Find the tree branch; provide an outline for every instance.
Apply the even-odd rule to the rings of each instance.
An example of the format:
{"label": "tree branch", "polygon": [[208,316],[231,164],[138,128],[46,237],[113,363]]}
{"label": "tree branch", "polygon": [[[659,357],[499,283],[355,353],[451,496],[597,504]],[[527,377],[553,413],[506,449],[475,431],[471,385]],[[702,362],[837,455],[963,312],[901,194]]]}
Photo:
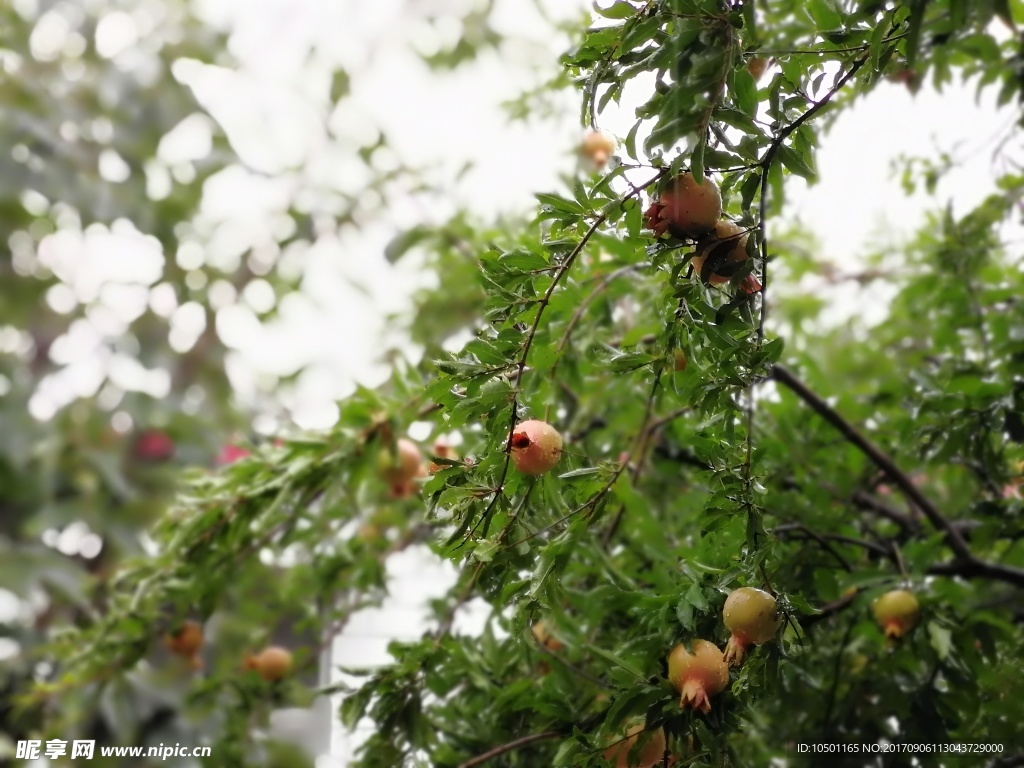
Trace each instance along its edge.
{"label": "tree branch", "polygon": [[892,460],[797,378],[785,367],[776,364],[772,372],[772,377],[795,393],[812,409],[839,431],[848,441],[859,449],[881,469],[895,486],[899,488],[907,498],[919,508],[936,530],[945,531],[951,548],[960,558],[968,560],[973,557],[962,536],[922,493],[908,476],[894,464]]}
{"label": "tree branch", "polygon": [[867,60],[867,56],[861,56],[835,84],[831,90],[793,121],[780,130],[774,137],[771,144],[760,161],[761,171],[758,230],[760,230],[760,241],[759,248],[762,264],[762,272],[761,279],[762,285],[758,329],[758,347],[763,343],[766,318],[767,271],[768,259],[767,234],[766,224],[767,220],[768,194],[770,168],[778,153],[788,137],[802,125],[811,119],[830,102],[833,97],[841,90],[864,64]]}
{"label": "tree branch", "polygon": [[806,628],[822,621],[842,611],[853,603],[860,591],[856,589],[836,600],[821,606],[819,613],[803,617],[799,623],[801,627]]}
{"label": "tree branch", "polygon": [[865,510],[870,511],[895,523],[906,533],[915,533],[920,531],[920,526],[917,521],[879,499],[864,491],[857,491],[850,497],[855,505]]}
{"label": "tree branch", "polygon": [[830,545],[828,541],[834,541],[860,547],[866,550],[890,559],[893,557],[892,553],[881,545],[852,537],[836,534],[820,534],[802,523],[786,523],[772,528],[770,533],[780,538],[795,532],[800,532],[813,539],[841,563],[845,570],[852,572],[853,568],[850,564],[835,548]]}
{"label": "tree branch", "polygon": [[1024,569],[983,561],[973,554],[958,528],[945,518],[933,504],[921,492],[906,474],[897,467],[892,460],[787,369],[777,364],[772,370],[772,377],[795,393],[812,409],[839,431],[848,441],[859,449],[879,467],[896,487],[915,505],[919,508],[935,529],[945,533],[946,541],[958,560],[943,567],[950,568],[948,572],[967,577],[979,577],[1000,580],[1024,586]]}
{"label": "tree branch", "polygon": [[537,742],[558,738],[565,735],[563,731],[551,730],[522,737],[493,748],[460,764],[457,768],[472,768],[483,764],[492,759],[508,752],[513,751]]}

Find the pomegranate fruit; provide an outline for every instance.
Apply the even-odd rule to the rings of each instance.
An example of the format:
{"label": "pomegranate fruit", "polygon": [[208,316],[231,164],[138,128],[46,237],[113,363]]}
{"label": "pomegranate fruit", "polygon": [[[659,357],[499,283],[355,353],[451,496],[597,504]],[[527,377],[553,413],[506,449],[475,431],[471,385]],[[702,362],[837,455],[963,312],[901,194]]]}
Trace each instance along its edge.
{"label": "pomegranate fruit", "polygon": [[687,368],[688,360],[685,353],[681,350],[675,350],[673,355],[674,371],[678,373],[683,371]]}
{"label": "pomegranate fruit", "polygon": [[661,763],[667,746],[664,730],[660,728],[653,732],[639,750],[630,755],[645,729],[644,725],[638,724],[629,728],[626,733],[626,738],[611,745],[604,750],[604,756],[606,760],[613,761],[615,768],[653,768]]}
{"label": "pomegranate fruit", "polygon": [[533,625],[532,629],[532,633],[537,643],[549,651],[556,652],[563,650],[565,645],[553,635],[546,621],[540,620]]}
{"label": "pomegranate fruit", "polygon": [[410,479],[392,483],[389,490],[389,497],[393,499],[407,499],[416,495],[418,491],[419,487],[416,480],[429,476],[428,467],[423,463],[421,463],[414,476]]}
{"label": "pomegranate fruit", "polygon": [[255,669],[262,678],[269,682],[277,681],[288,675],[291,670],[293,661],[291,651],[278,646],[269,646],[254,657],[248,657],[244,663],[245,666]]}
{"label": "pomegranate fruit", "polygon": [[731,633],[724,655],[725,662],[730,666],[740,666],[743,662],[747,647],[764,643],[774,637],[781,623],[781,618],[778,614],[776,599],[766,591],[750,587],[743,587],[732,591],[726,600],[723,610],[724,623]]}
{"label": "pomegranate fruit", "polygon": [[561,434],[548,423],[537,420],[527,420],[516,426],[511,437],[511,460],[517,470],[525,474],[535,476],[544,474],[553,468],[558,462],[561,455],[563,442]]}
{"label": "pomegranate fruit", "polygon": [[[748,233],[733,222],[723,218],[715,226],[713,231],[698,242],[691,262],[696,274],[703,278],[706,259],[712,259],[712,271],[707,280],[715,286],[728,283],[736,269],[747,260],[747,248]],[[753,275],[748,275],[741,284],[742,289],[749,294],[757,292],[761,289],[761,285]]]}
{"label": "pomegranate fruit", "polygon": [[139,433],[134,441],[133,452],[136,458],[148,461],[165,461],[171,459],[174,455],[176,446],[173,440],[166,432],[156,429],[145,429]]}
{"label": "pomegranate fruit", "polygon": [[192,658],[202,646],[204,638],[203,626],[195,621],[190,620],[183,623],[180,627],[165,638],[165,645],[173,654],[187,658]]}
{"label": "pomegranate fruit", "polygon": [[423,470],[423,459],[419,447],[413,442],[406,438],[400,438],[396,443],[394,451],[388,448],[382,449],[378,457],[378,469],[383,479],[394,487],[407,483],[418,476]]}
{"label": "pomegranate fruit", "polygon": [[658,197],[645,212],[646,226],[660,237],[667,233],[679,238],[698,238],[713,230],[722,213],[722,201],[719,189],[712,180],[706,178],[699,182],[690,172],[685,172],[670,180],[661,190]]}
{"label": "pomegranate fruit", "polygon": [[888,639],[899,639],[912,630],[918,622],[920,615],[920,606],[914,594],[906,590],[893,590],[883,595],[876,600],[872,608],[875,617]]}
{"label": "pomegranate fruit", "polygon": [[[454,449],[446,440],[438,439],[433,446],[433,455],[438,458],[450,460],[457,460],[458,456]],[[428,468],[429,473],[432,474],[444,469],[450,468],[450,465],[431,462]]]}
{"label": "pomegranate fruit", "polygon": [[668,658],[668,676],[670,683],[681,693],[680,706],[684,708],[692,707],[706,713],[711,709],[710,698],[725,689],[729,683],[729,670],[722,653],[717,646],[707,640],[695,640],[692,644],[693,650],[692,654],[683,644],[677,645],[671,652]]}
{"label": "pomegranate fruit", "polygon": [[768,59],[760,56],[754,56],[748,62],[746,68],[749,74],[753,77],[755,81],[759,81],[763,77],[768,65]]}
{"label": "pomegranate fruit", "polygon": [[584,135],[580,147],[580,153],[597,169],[603,168],[617,148],[617,141],[608,131],[588,129]]}

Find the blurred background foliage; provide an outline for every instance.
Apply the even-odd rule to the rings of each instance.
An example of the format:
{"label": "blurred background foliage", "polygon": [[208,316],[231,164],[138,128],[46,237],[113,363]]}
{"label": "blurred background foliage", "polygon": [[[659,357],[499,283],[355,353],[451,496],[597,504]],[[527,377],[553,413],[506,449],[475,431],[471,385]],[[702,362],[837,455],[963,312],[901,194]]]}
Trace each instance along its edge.
{"label": "blurred background foliage", "polygon": [[[0,94],[4,107],[0,227],[7,247],[0,284],[0,586],[16,599],[0,625],[0,763],[26,738],[95,738],[101,744],[213,744],[216,764],[298,766],[312,757],[267,735],[269,711],[343,692],[342,722],[375,721],[360,766],[463,765],[497,747],[492,766],[605,765],[601,750],[635,720],[665,729],[680,765],[766,765],[801,741],[993,741],[1014,752],[1024,745],[1021,635],[1024,336],[1019,118],[1001,130],[992,162],[998,188],[972,211],[939,201],[918,237],[852,265],[829,266],[806,231],[768,221],[784,211],[791,177],[816,181],[815,154],[832,119],[882,81],[932,88],[964,78],[1016,111],[1022,88],[1021,7],[1001,0],[746,2],[671,0],[601,3],[592,18],[550,23],[575,41],[541,86],[507,105],[513,119],[545,113],[567,87],[578,89],[585,126],[631,92],[639,93],[636,124],[604,171],[583,168],[558,191],[539,190],[537,217],[487,219],[457,209],[440,224],[403,215],[384,254],[395,266],[417,258],[438,280],[416,294],[410,356],[386,336],[378,357],[394,365],[390,380],[344,398],[334,427],[310,433],[287,428],[287,389],[301,369],[264,378],[241,398],[231,377],[231,332],[219,312],[242,296],[267,325],[308,275],[303,249],[342,227],[372,227],[395,197],[439,191],[404,163],[378,163],[388,138],[373,130],[362,145],[336,143],[368,171],[358,189],[332,189],[300,162],[277,173],[292,178],[273,215],[233,223],[208,201],[225,178],[255,185],[274,174],[239,156],[223,120],[197,98],[201,67],[232,68],[226,40],[183,2],[21,2],[0,7]],[[319,667],[325,650],[354,613],[385,598],[387,556],[423,544],[461,567],[420,642],[394,645],[395,664],[352,685],[330,684]],[[726,215],[752,231],[748,265],[765,283],[764,297],[707,285],[689,270],[687,243],[654,239],[642,223],[647,183],[683,168],[710,173],[723,189]],[[662,665],[670,647],[697,637],[724,641],[719,612],[728,590],[747,584],[775,591],[790,619],[779,638],[754,653],[707,717],[681,712]],[[533,481],[508,469],[509,425],[529,416],[556,422],[568,444],[559,471]],[[891,298],[884,323],[821,324],[832,297],[795,289],[805,273],[875,286]],[[441,71],[468,67],[502,43],[484,2],[431,16],[458,18],[460,35],[422,58]],[[426,456],[448,439],[458,456],[409,494],[380,478],[380,454],[412,428]],[[925,609],[921,626],[899,646],[887,645],[867,610],[872,599],[898,583],[915,589]],[[244,655],[270,643],[294,649],[296,674],[271,684],[243,669]],[[184,621],[202,622],[206,637],[198,671],[163,646]],[[955,159],[909,158],[905,186],[933,190]],[[316,81],[322,122],[351,89],[350,73],[336,68]],[[482,637],[451,631],[456,614],[474,597],[490,607]],[[544,619],[559,646],[537,644],[529,627]],[[873,460],[865,442],[892,458],[896,472]]]}

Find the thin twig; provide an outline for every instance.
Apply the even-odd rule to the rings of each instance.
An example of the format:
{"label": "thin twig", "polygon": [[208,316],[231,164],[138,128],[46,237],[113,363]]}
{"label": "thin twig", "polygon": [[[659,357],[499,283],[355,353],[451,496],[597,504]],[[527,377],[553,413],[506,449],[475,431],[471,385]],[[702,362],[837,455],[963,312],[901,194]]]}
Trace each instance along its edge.
{"label": "thin twig", "polygon": [[554,373],[561,359],[562,354],[569,341],[572,334],[589,305],[602,293],[606,290],[615,279],[628,272],[635,270],[644,265],[636,264],[630,264],[617,269],[605,276],[595,288],[580,304],[574,312],[566,326],[555,352],[555,356],[548,377],[554,380]]}
{"label": "thin twig", "polygon": [[558,738],[565,735],[564,731],[552,730],[521,737],[493,748],[460,764],[458,768],[472,768],[483,764],[498,756],[538,742]]}
{"label": "thin twig", "polygon": [[852,572],[853,568],[849,561],[830,544],[825,536],[814,531],[802,523],[789,523],[776,526],[771,530],[772,535],[784,539],[783,535],[792,531],[800,531],[806,534],[810,538],[816,541],[821,547],[835,558],[846,571]]}

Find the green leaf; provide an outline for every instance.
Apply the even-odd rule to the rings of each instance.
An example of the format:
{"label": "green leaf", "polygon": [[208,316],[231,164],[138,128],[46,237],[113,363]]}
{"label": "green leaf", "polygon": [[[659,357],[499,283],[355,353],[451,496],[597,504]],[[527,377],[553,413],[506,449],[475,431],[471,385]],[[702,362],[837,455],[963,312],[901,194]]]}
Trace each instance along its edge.
{"label": "green leaf", "polygon": [[639,161],[640,159],[637,153],[636,146],[636,139],[637,133],[644,121],[638,119],[627,135],[624,141],[624,145],[628,156],[634,160]]}
{"label": "green leaf", "polygon": [[633,352],[618,355],[612,359],[609,363],[611,370],[616,373],[623,373],[635,370],[656,361],[662,359],[658,356],[644,353]]}
{"label": "green leaf", "polygon": [[928,623],[928,632],[931,645],[938,655],[939,659],[944,660],[948,657],[952,648],[952,634],[950,630],[940,626],[937,622],[932,621]]}
{"label": "green leaf", "polygon": [[538,193],[535,196],[542,205],[547,206],[555,211],[576,214],[581,214],[585,212],[585,208],[573,201],[554,194]]}
{"label": "green leaf", "polygon": [[636,15],[637,9],[633,6],[623,0],[615,0],[617,1],[607,8],[603,8],[598,4],[594,3],[594,11],[604,18],[620,20],[629,18]]}
{"label": "green leaf", "polygon": [[758,91],[756,82],[751,74],[744,67],[734,71],[731,85],[733,96],[739,109],[752,118],[756,116],[758,105]]}
{"label": "green leaf", "polygon": [[336,103],[349,94],[351,89],[351,80],[348,74],[345,70],[339,68],[333,73],[330,96],[332,103]]}
{"label": "green leaf", "polygon": [[890,23],[886,20],[878,23],[872,33],[869,45],[869,67],[872,72],[879,72],[879,60],[882,50],[882,43],[886,36],[886,33]]}
{"label": "green leaf", "polygon": [[689,604],[694,607],[697,611],[703,612],[707,611],[710,605],[702,589],[699,584],[694,583],[687,591],[685,597]]}
{"label": "green leaf", "polygon": [[779,146],[778,157],[783,166],[788,170],[795,174],[812,181],[817,178],[816,173],[803,156],[787,145]]}
{"label": "green leaf", "polygon": [[492,540],[485,540],[478,543],[474,548],[472,554],[473,558],[480,562],[489,562],[493,559],[494,555],[500,548],[500,544]]}
{"label": "green leaf", "polygon": [[524,249],[518,249],[502,254],[498,263],[503,267],[507,269],[526,272],[545,268],[550,266],[548,260],[541,254],[531,252]]}
{"label": "green leaf", "polygon": [[394,263],[414,247],[428,238],[431,232],[425,227],[416,227],[399,234],[392,238],[385,247],[384,254],[387,261]]}
{"label": "green leaf", "polygon": [[805,10],[817,26],[819,31],[826,31],[838,29],[843,25],[843,16],[834,0],[807,0],[804,4]]}
{"label": "green leaf", "polygon": [[603,470],[599,467],[583,467],[564,473],[558,475],[559,479],[569,479],[577,477],[596,474],[600,474]]}
{"label": "green leaf", "polygon": [[644,680],[645,676],[642,672],[619,656],[601,647],[587,644],[588,650],[610,662],[640,680]]}
{"label": "green leaf", "polygon": [[750,173],[744,181],[740,189],[741,201],[742,208],[745,214],[749,212],[754,198],[759,192],[761,181],[761,171],[755,170]]}
{"label": "green leaf", "polygon": [[908,21],[908,35],[906,39],[906,53],[907,67],[912,70],[915,66],[919,49],[925,11],[928,0],[912,0],[910,17]]}
{"label": "green leaf", "polygon": [[702,133],[697,138],[697,142],[690,156],[690,169],[695,179],[704,179],[704,151],[706,144],[706,134]]}

